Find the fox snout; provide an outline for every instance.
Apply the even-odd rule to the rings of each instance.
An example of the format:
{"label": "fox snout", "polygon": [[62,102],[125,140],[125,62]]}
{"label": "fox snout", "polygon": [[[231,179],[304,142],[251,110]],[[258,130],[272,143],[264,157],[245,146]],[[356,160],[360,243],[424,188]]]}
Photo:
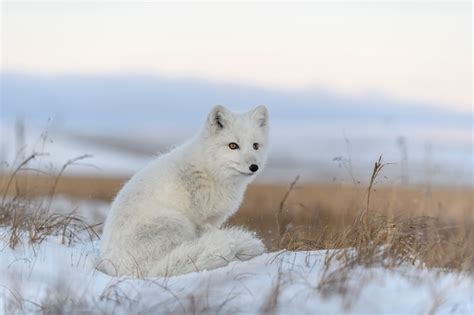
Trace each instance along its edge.
{"label": "fox snout", "polygon": [[258,165],[254,164],[252,164],[249,166],[249,170],[254,173],[255,172],[259,169]]}

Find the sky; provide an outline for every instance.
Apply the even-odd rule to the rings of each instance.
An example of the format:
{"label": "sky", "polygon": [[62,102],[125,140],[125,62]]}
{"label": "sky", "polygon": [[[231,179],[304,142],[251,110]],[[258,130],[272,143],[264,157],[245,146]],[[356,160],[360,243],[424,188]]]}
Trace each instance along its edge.
{"label": "sky", "polygon": [[2,4],[2,56],[1,71],[40,74],[88,74],[138,73],[175,78],[197,78],[218,82],[245,84],[266,88],[296,91],[313,87],[324,88],[347,96],[380,95],[404,102],[418,102],[427,106],[443,107],[467,113],[472,111],[472,3],[395,2],[387,3],[366,2],[310,3],[291,4],[271,3],[202,3],[198,4],[109,2],[90,2],[11,2]]}
{"label": "sky", "polygon": [[[259,104],[267,105],[271,114],[272,168],[291,182],[297,172],[313,178],[332,178],[340,167],[333,158],[350,156],[362,179],[371,171],[374,159],[381,154],[390,162],[399,162],[401,149],[407,151],[411,177],[421,180],[434,169],[439,182],[472,183],[473,154],[472,111],[472,6],[471,2],[389,1],[290,3],[221,3],[213,2],[199,3],[53,0],[46,2],[20,1],[1,3],[0,119],[0,153],[14,154],[22,142],[13,137],[15,122],[24,121],[30,135],[39,134],[46,128],[61,152],[54,152],[57,159],[87,153],[95,156],[94,163],[118,159],[128,151],[135,150],[147,157],[165,144],[178,143],[196,131],[212,105],[222,104],[241,112]],[[96,145],[104,142],[126,144],[105,150]],[[400,167],[396,165],[390,178],[397,180]],[[124,159],[129,168],[143,165]],[[406,141],[406,149],[401,148],[400,139]]]}

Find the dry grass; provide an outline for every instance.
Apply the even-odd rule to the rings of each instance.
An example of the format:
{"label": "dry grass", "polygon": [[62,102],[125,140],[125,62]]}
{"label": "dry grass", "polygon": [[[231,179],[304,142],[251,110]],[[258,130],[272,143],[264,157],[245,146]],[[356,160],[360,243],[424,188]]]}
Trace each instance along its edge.
{"label": "dry grass", "polygon": [[87,224],[85,219],[75,214],[72,210],[69,214],[53,213],[50,212],[51,203],[55,195],[59,180],[67,167],[87,157],[83,156],[73,159],[64,164],[58,173],[50,178],[51,182],[45,188],[49,190],[42,199],[33,199],[28,194],[28,177],[19,175],[23,172],[33,172],[37,177],[41,172],[29,169],[28,164],[39,155],[35,153],[28,157],[12,170],[11,174],[5,177],[0,190],[2,197],[0,204],[0,226],[8,227],[8,234],[2,236],[7,239],[10,248],[14,248],[26,239],[32,244],[40,244],[49,236],[60,236],[63,244],[71,244],[73,241],[81,239],[80,235],[86,232],[91,240],[98,236],[93,226]]}
{"label": "dry grass", "polygon": [[[299,185],[298,178],[287,187],[280,185],[250,185],[241,209],[227,224],[243,225],[258,232],[270,250],[288,249],[293,250],[354,248],[359,252],[356,263],[368,263],[370,259],[383,260],[385,265],[395,265],[403,261],[424,261],[424,265],[473,271],[473,260],[470,248],[474,248],[473,232],[474,220],[472,197],[473,188],[437,187],[427,189],[423,187],[385,187],[376,181],[385,164],[379,159],[375,164],[369,187],[321,184]],[[0,177],[0,191],[4,197],[1,205],[0,224],[13,227],[9,244],[14,247],[19,239],[19,231],[28,231],[30,242],[41,241],[45,235],[62,233],[65,240],[74,236],[76,231],[88,228],[83,219],[73,215],[48,214],[52,196],[57,194],[86,199],[102,199],[110,201],[124,183],[127,178],[105,178],[65,177],[61,175],[65,168],[78,160],[71,160],[56,176],[47,176],[29,169],[26,164],[34,157],[30,157],[9,175]],[[46,196],[42,204],[34,206],[29,202],[34,196]],[[382,244],[385,251],[380,252]],[[392,262],[387,257],[395,258]]]}
{"label": "dry grass", "polygon": [[[341,230],[326,234],[313,231],[314,237],[299,235],[297,230],[287,230],[286,239],[282,236],[279,246],[293,250],[321,248],[329,250],[325,258],[325,270],[318,283],[318,289],[324,294],[338,293],[344,296],[350,291],[353,297],[355,289],[349,290],[351,276],[359,266],[368,267],[379,267],[390,269],[406,264],[421,268],[427,267],[445,271],[454,271],[474,274],[474,249],[473,220],[469,218],[472,208],[472,198],[468,197],[464,215],[460,217],[451,216],[441,217],[422,215],[387,213],[386,209],[373,209],[371,205],[371,197],[374,192],[374,183],[385,165],[380,157],[375,163],[367,191],[364,205],[359,208],[351,224]],[[359,279],[357,286],[363,288],[363,280]],[[331,264],[337,259],[338,264]],[[291,183],[290,190],[295,185]],[[430,193],[427,198],[433,198]],[[335,269],[331,267],[339,266]]]}

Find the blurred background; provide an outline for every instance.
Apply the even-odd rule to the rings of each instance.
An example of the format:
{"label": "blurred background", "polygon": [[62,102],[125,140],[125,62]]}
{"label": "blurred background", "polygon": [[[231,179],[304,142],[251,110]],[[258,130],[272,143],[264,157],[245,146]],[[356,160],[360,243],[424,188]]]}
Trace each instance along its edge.
{"label": "blurred background", "polygon": [[92,156],[67,169],[65,175],[97,178],[128,177],[160,153],[190,137],[201,125],[212,105],[223,104],[236,111],[244,111],[260,104],[267,105],[271,115],[271,148],[269,164],[257,181],[289,184],[298,173],[304,182],[358,185],[369,181],[374,161],[382,154],[385,162],[393,163],[384,169],[383,184],[410,185],[473,186],[472,41],[472,4],[468,2],[420,3],[401,2],[279,3],[199,3],[63,2],[14,2],[2,3],[2,28],[0,161],[3,174],[31,152],[41,152],[49,155],[36,160],[32,167],[56,171],[70,159],[86,154]]}

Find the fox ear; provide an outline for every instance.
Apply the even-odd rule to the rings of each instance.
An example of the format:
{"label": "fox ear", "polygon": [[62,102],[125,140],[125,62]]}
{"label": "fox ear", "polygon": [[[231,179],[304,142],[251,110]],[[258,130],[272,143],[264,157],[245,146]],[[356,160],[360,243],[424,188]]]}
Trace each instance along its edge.
{"label": "fox ear", "polygon": [[208,115],[207,122],[207,126],[211,132],[211,133],[216,132],[222,129],[224,129],[228,122],[228,109],[221,105],[217,105],[212,109]]}
{"label": "fox ear", "polygon": [[263,105],[260,105],[253,109],[251,115],[253,119],[257,122],[260,127],[267,127],[268,123],[268,112],[267,108]]}

